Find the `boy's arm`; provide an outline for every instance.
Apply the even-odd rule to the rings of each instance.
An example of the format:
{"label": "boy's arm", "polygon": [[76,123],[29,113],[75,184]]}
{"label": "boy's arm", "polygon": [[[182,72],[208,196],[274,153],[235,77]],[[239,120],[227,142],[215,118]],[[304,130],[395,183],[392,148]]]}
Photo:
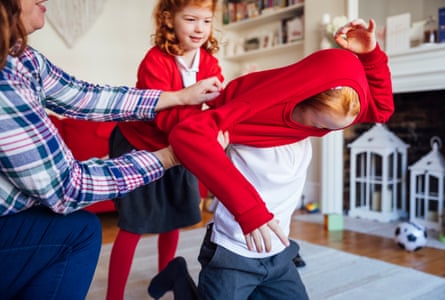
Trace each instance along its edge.
{"label": "boy's arm", "polygon": [[390,70],[388,64],[388,57],[380,48],[378,44],[375,49],[370,53],[358,55],[364,67],[369,86],[370,94],[370,99],[366,114],[362,118],[361,122],[372,122],[383,123],[387,122],[394,112],[394,103]]}
{"label": "boy's arm", "polygon": [[369,87],[370,95],[367,95],[369,102],[367,106],[361,108],[367,110],[357,122],[375,122],[382,123],[387,121],[394,111],[393,95],[392,90],[392,85],[387,55],[381,49],[376,40],[376,24],[374,20],[370,18],[368,26],[362,19],[356,19],[348,23],[339,29],[335,34],[335,40],[341,47],[355,53],[363,64]]}
{"label": "boy's arm", "polygon": [[273,216],[267,209],[263,201],[256,190],[238,170],[226,155],[224,150],[217,141],[218,130],[230,130],[231,126],[250,112],[251,106],[247,103],[231,102],[215,110],[211,109],[187,119],[178,124],[171,132],[169,139],[174,151],[180,162],[194,174],[227,208],[234,216],[245,234],[250,232],[271,220]]}

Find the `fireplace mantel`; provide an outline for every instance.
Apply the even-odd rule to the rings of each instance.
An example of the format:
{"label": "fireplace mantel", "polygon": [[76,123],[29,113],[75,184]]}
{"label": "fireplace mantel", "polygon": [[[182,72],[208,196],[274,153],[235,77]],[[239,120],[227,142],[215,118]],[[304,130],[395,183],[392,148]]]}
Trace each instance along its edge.
{"label": "fireplace mantel", "polygon": [[[445,89],[445,44],[440,44],[426,45],[410,49],[408,52],[389,54],[389,61],[392,77],[394,93],[441,90]],[[343,136],[341,131],[333,132],[322,138],[322,149],[321,153],[322,167],[321,190],[321,208],[323,214],[332,214],[330,213],[342,214],[343,205]]]}
{"label": "fireplace mantel", "polygon": [[441,44],[425,44],[415,48],[412,48],[408,51],[389,55],[389,61],[392,77],[394,93],[398,93],[422,91],[441,90],[445,89],[445,43]]}

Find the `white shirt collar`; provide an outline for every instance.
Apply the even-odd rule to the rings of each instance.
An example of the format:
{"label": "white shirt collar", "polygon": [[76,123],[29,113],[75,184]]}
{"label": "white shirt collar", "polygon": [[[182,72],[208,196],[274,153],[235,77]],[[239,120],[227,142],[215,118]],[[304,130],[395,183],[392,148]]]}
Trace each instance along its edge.
{"label": "white shirt collar", "polygon": [[196,52],[191,68],[188,67],[181,56],[175,56],[175,59],[183,80],[183,83],[184,87],[187,87],[195,83],[196,83],[197,79],[196,80],[196,75],[199,70],[200,54],[200,50],[199,48]]}

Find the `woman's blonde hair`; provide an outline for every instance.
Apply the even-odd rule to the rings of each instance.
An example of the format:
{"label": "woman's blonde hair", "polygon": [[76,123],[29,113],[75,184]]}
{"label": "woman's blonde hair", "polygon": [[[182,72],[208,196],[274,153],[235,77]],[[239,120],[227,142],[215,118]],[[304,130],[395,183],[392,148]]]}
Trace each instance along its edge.
{"label": "woman's blonde hair", "polygon": [[[178,38],[176,36],[175,31],[168,21],[174,19],[176,14],[187,6],[192,5],[198,7],[210,8],[213,14],[215,13],[218,2],[218,0],[159,0],[153,14],[154,16],[156,29],[153,36],[154,44],[170,55],[179,56],[183,55],[184,50],[180,47]],[[202,48],[212,54],[216,53],[219,49],[218,42],[211,31],[208,40],[203,44]]]}
{"label": "woman's blonde hair", "polygon": [[21,11],[20,0],[2,0],[0,3],[0,69],[4,67],[8,54],[16,57],[21,55],[27,46],[27,34],[24,26],[20,18]]}
{"label": "woman's blonde hair", "polygon": [[360,110],[360,104],[359,97],[356,91],[349,87],[337,87],[318,94],[306,100],[299,104],[304,109],[310,109],[316,111],[331,111],[336,113],[344,117],[349,116],[355,117],[359,114]]}

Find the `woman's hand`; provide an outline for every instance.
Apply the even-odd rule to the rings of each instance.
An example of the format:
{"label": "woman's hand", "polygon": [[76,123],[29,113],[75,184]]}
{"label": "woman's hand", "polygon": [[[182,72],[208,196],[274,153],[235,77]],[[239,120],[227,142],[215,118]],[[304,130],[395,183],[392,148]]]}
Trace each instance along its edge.
{"label": "woman's hand", "polygon": [[376,26],[375,21],[372,19],[369,20],[369,26],[367,26],[365,21],[361,19],[357,19],[350,22],[339,29],[337,31],[334,36],[334,38],[338,45],[345,49],[347,49],[357,54],[362,54],[370,52],[375,49],[377,43],[376,38],[375,30]]}
{"label": "woman's hand", "polygon": [[247,248],[251,251],[255,250],[259,253],[264,251],[269,252],[272,250],[271,238],[270,231],[272,231],[281,241],[286,247],[289,246],[289,239],[284,233],[279,225],[278,220],[272,218],[272,220],[263,225],[249,233],[245,235],[246,245],[247,243]]}
{"label": "woman's hand", "polygon": [[161,149],[154,152],[153,153],[160,161],[162,164],[165,170],[180,164],[175,155],[171,146],[170,145],[166,147]]}
{"label": "woman's hand", "polygon": [[196,105],[213,99],[218,96],[222,88],[222,84],[217,77],[211,77],[200,81],[188,87],[178,91],[173,92],[169,92],[165,91],[161,94],[157,105],[155,109],[157,111],[173,106],[180,105]]}
{"label": "woman's hand", "polygon": [[[171,146],[170,145],[154,152],[153,152],[161,162],[164,167],[166,170],[170,168],[180,164]],[[218,133],[217,140],[221,146],[225,149],[228,146],[229,142],[229,133],[226,131],[219,131]]]}

